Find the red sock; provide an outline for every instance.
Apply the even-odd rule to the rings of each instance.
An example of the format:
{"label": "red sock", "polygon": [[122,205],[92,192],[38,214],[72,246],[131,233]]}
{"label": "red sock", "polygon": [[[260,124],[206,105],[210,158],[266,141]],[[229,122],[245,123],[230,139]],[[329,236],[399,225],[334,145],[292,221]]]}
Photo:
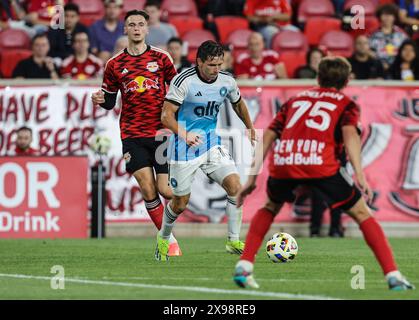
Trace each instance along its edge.
{"label": "red sock", "polygon": [[257,212],[252,219],[248,233],[246,238],[244,251],[240,259],[249,261],[253,263],[255,259],[257,253],[263,241],[266,234],[269,230],[272,223],[274,219],[274,214],[265,208],[260,208]]}
{"label": "red sock", "polygon": [[374,217],[370,217],[364,221],[360,224],[360,228],[362,232],[367,243],[374,253],[385,275],[392,271],[397,271],[397,266],[393,254],[392,250],[384,233],[380,225],[379,225]]}
{"label": "red sock", "polygon": [[157,198],[151,201],[146,201],[145,199],[145,206],[151,219],[159,231],[161,229],[163,217],[164,209],[164,207],[159,198]]}

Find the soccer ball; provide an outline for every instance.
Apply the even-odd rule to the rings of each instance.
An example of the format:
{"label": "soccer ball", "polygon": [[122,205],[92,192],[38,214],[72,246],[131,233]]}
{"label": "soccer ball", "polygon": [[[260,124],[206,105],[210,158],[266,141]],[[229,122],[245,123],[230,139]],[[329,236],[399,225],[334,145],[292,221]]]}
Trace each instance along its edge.
{"label": "soccer ball", "polygon": [[275,233],[270,240],[266,243],[266,251],[269,258],[273,263],[284,262],[294,259],[298,252],[298,246],[296,241],[290,234],[286,233]]}
{"label": "soccer ball", "polygon": [[98,154],[102,155],[106,155],[109,151],[111,146],[111,141],[108,137],[99,135],[94,135],[91,140],[89,144],[91,149]]}

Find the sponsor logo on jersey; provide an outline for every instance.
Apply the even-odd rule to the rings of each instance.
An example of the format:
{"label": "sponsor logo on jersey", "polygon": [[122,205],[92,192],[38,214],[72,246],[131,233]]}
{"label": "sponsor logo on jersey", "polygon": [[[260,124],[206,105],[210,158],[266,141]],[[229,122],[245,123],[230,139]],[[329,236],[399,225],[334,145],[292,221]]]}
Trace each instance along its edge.
{"label": "sponsor logo on jersey", "polygon": [[134,78],[136,79],[128,82],[129,83],[124,83],[124,93],[133,92],[135,91],[141,93],[147,90],[154,89],[159,89],[158,81],[158,77],[154,80],[141,76]]}
{"label": "sponsor logo on jersey", "polygon": [[217,115],[219,111],[220,105],[216,104],[216,102],[214,101],[209,101],[206,107],[202,106],[198,106],[194,108],[194,112],[198,117],[211,116],[217,116]]}
{"label": "sponsor logo on jersey", "polygon": [[146,67],[148,71],[152,72],[156,72],[159,68],[158,63],[155,61],[147,63]]}
{"label": "sponsor logo on jersey", "polygon": [[226,96],[228,91],[226,87],[222,87],[220,90],[220,94],[223,98],[224,97]]}

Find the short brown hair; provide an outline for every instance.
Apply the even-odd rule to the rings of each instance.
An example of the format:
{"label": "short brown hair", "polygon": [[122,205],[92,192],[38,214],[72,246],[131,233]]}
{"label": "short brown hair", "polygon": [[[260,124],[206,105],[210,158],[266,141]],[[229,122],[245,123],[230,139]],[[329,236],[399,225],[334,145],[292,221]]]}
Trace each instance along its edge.
{"label": "short brown hair", "polygon": [[318,78],[319,86],[325,88],[329,88],[333,87],[339,90],[345,87],[349,78],[350,74],[352,70],[351,65],[346,58],[338,56],[339,57],[326,57],[322,59],[319,65]]}

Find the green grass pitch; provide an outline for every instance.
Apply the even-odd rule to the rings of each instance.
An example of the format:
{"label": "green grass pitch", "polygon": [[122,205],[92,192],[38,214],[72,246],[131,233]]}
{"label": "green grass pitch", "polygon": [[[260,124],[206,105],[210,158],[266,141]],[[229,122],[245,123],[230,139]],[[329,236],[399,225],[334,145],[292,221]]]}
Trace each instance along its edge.
{"label": "green grass pitch", "polygon": [[[215,238],[179,238],[183,253],[183,257],[174,257],[167,263],[154,261],[155,239],[130,239],[78,240],[0,240],[0,299],[180,299],[309,299],[313,298],[362,299],[419,299],[419,290],[400,292],[389,292],[380,269],[371,252],[362,239],[297,238],[299,252],[295,260],[284,264],[275,264],[269,261],[262,247],[259,253],[255,269],[255,276],[261,287],[257,290],[240,290],[232,281],[232,274],[238,256],[229,254],[224,251],[225,239]],[[419,287],[419,239],[390,239],[400,269],[412,283]],[[65,273],[65,288],[61,290],[51,290],[51,268],[55,265],[63,266]],[[350,272],[353,265],[362,265],[365,271],[365,289],[351,289],[351,280],[355,275]]]}

